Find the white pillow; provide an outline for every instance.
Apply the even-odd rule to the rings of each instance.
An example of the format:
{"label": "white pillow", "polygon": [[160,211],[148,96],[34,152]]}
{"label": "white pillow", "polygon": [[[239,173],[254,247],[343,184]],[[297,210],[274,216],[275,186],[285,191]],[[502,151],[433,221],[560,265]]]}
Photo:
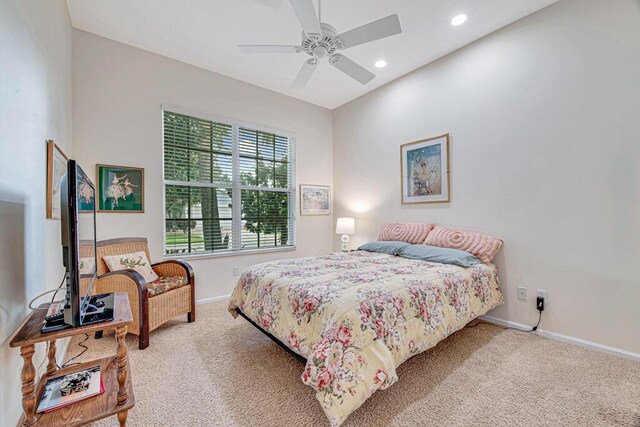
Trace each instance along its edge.
{"label": "white pillow", "polygon": [[126,269],[132,269],[141,274],[147,283],[153,282],[159,278],[157,274],[153,270],[147,257],[145,252],[141,251],[139,252],[108,256],[104,256],[103,259],[107,265],[110,271],[116,271]]}

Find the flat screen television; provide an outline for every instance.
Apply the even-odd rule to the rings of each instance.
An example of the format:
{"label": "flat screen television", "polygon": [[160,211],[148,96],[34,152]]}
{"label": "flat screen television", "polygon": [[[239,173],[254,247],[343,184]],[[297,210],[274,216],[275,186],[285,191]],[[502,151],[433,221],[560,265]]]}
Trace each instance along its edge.
{"label": "flat screen television", "polygon": [[46,332],[113,320],[113,294],[92,295],[92,290],[97,278],[97,267],[95,186],[75,160],[68,160],[66,173],[60,180],[60,194],[61,228],[63,263],[66,270],[66,292],[63,310],[59,314],[46,318],[42,331]]}

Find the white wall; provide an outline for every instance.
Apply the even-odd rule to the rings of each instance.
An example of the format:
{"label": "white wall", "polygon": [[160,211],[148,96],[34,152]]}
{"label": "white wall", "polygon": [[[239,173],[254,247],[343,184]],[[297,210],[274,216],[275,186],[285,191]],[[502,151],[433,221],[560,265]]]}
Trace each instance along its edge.
{"label": "white wall", "polygon": [[[297,136],[297,183],[332,185],[332,116],[329,110],[199,68],[81,31],[73,30],[73,64],[74,156],[91,176],[95,176],[95,163],[145,167],[145,214],[98,214],[98,239],[126,236],[143,236],[149,239],[151,254],[154,261],[162,260],[163,213],[162,208],[162,159],[161,104],[168,104],[182,107],[191,111],[240,120],[294,132]],[[196,272],[196,299],[202,299],[229,294],[238,278],[231,275],[234,265],[241,270],[252,264],[280,258],[326,254],[332,250],[332,218],[328,216],[304,216],[297,220],[297,251],[190,260]]]}
{"label": "white wall", "polygon": [[[503,238],[506,244],[496,260],[507,302],[490,314],[506,320],[535,324],[535,288],[548,290],[547,310],[543,314],[542,328],[634,352],[640,352],[640,280],[637,269],[640,250],[640,3],[636,0],[563,0],[356,100],[334,111],[334,173],[336,216],[356,215],[357,235],[352,237],[353,245],[375,238],[380,223],[386,220],[432,222],[486,232]],[[401,206],[399,145],[445,132],[451,133],[451,203]],[[529,301],[523,303],[515,298],[518,285],[528,288]]]}
{"label": "white wall", "polygon": [[[0,5],[0,239],[0,356],[0,425],[15,425],[21,413],[20,369],[22,365],[19,350],[9,348],[10,337],[27,316],[27,304],[33,297],[59,284],[64,273],[61,257],[59,220],[46,220],[46,139],[53,139],[67,154],[71,154],[71,78],[72,30],[65,1],[1,0]],[[44,359],[44,347],[38,346],[34,362],[39,366]]]}

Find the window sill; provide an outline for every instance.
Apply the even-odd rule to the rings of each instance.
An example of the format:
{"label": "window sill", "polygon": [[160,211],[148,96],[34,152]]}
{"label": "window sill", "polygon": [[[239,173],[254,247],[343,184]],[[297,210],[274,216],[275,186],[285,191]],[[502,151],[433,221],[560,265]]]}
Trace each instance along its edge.
{"label": "window sill", "polygon": [[231,251],[227,251],[215,253],[189,254],[165,254],[162,259],[169,260],[184,260],[186,261],[196,259],[203,259],[227,257],[250,255],[255,255],[271,253],[294,251],[298,248],[295,246],[287,246],[283,247],[279,247],[266,249],[254,249]]}

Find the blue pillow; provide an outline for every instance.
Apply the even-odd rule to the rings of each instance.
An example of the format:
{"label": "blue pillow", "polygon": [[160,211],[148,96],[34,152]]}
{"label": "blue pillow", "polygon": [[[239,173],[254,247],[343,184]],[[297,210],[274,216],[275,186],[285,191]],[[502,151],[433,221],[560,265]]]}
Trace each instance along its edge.
{"label": "blue pillow", "polygon": [[393,255],[397,255],[403,248],[411,245],[405,242],[397,241],[377,241],[371,242],[361,245],[358,249],[359,250],[382,253]]}
{"label": "blue pillow", "polygon": [[423,244],[416,244],[414,245],[408,245],[400,249],[398,255],[405,258],[455,265],[467,268],[482,262],[479,259],[472,255],[466,252],[454,249],[437,247]]}

